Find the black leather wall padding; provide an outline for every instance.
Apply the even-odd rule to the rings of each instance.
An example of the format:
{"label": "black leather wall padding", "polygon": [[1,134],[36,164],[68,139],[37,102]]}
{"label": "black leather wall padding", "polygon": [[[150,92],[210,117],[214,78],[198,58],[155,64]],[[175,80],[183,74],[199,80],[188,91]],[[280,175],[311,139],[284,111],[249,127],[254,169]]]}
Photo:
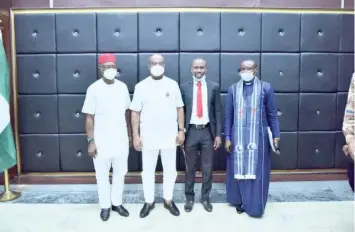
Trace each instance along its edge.
{"label": "black leather wall padding", "polygon": [[346,92],[342,93],[337,93],[337,97],[336,114],[336,128],[334,129],[342,131],[342,128],[343,120],[347,98],[348,93]]}
{"label": "black leather wall padding", "polygon": [[302,169],[323,168],[335,168],[334,158],[336,139],[335,132],[314,132],[308,131],[310,132],[298,132],[298,168]]}
{"label": "black leather wall padding", "polygon": [[222,12],[221,15],[221,51],[226,52],[230,51],[247,52],[256,52],[260,51],[261,45],[260,37],[261,37],[261,13],[244,13]]}
{"label": "black leather wall padding", "polygon": [[58,97],[58,115],[59,133],[85,133],[85,117],[86,115],[81,113],[81,112],[85,98],[85,95],[61,94]]}
{"label": "black leather wall padding", "polygon": [[130,149],[128,160],[128,171],[133,172],[137,172],[141,170],[142,170],[142,165],[141,161],[142,157],[141,156],[141,152],[137,152],[132,146]]}
{"label": "black leather wall padding", "polygon": [[158,172],[162,172],[163,171],[162,164],[161,156],[159,155],[157,162],[156,171]]}
{"label": "black leather wall padding", "polygon": [[97,78],[97,56],[94,52],[90,54],[57,54],[57,71],[58,93],[66,93],[81,94],[85,94],[87,89]]}
{"label": "black leather wall padding", "polygon": [[297,131],[298,127],[299,103],[299,97],[297,93],[275,93],[278,110],[278,115],[280,126],[281,131]]}
{"label": "black leather wall padding", "polygon": [[354,15],[348,14],[343,14],[345,15],[340,15],[340,52],[353,52],[354,50]]}
{"label": "black leather wall padding", "polygon": [[272,86],[275,92],[299,92],[299,70],[300,66],[299,62],[300,56],[298,53],[262,53],[261,56],[261,72],[262,80],[272,83]]}
{"label": "black leather wall padding", "polygon": [[18,79],[18,90],[19,94],[55,94],[57,91],[56,61],[56,55],[51,54],[35,55],[24,55],[17,55],[17,61],[18,73],[17,71]]}
{"label": "black leather wall padding", "polygon": [[92,158],[88,154],[88,149],[87,142],[85,134],[62,134],[59,136],[60,152],[60,162],[61,170],[69,172],[74,171],[82,172],[89,171],[94,171],[94,167]]}
{"label": "black leather wall padding", "polygon": [[340,32],[340,16],[336,14],[302,14],[301,19],[301,51],[306,52],[339,52]]}
{"label": "black leather wall padding", "polygon": [[[137,79],[138,73],[138,68],[137,70],[138,64],[138,55],[135,53],[122,53],[118,54],[115,54],[117,60],[117,64],[118,74],[117,79],[124,82],[127,86],[129,90],[129,92],[133,93],[135,84],[139,83],[138,82],[138,77]],[[101,78],[100,74],[98,74],[98,78]]]}
{"label": "black leather wall padding", "polygon": [[300,14],[290,14],[268,13],[263,13],[262,18],[262,32],[261,47],[262,51],[267,52],[298,52],[300,48]]}
{"label": "black leather wall padding", "polygon": [[281,135],[282,140],[280,143],[280,149],[282,153],[282,154],[279,155],[271,151],[270,156],[271,154],[271,165],[272,169],[280,170],[289,169],[296,169],[297,167],[297,162],[298,140],[298,136],[297,132],[282,132]]}
{"label": "black leather wall padding", "polygon": [[[233,84],[240,80],[238,73],[240,63],[246,59],[253,59],[259,66],[257,75],[262,80],[270,83],[275,92],[281,131],[281,156],[272,153],[272,169],[279,169],[345,167],[341,148],[345,140],[341,132],[344,109],[350,82],[354,69],[354,14],[323,14],[303,13],[217,12],[213,13],[203,12],[101,12],[90,12],[23,14],[15,14],[15,25],[19,113],[19,130],[21,137],[21,155],[25,171],[94,171],[92,159],[87,156],[87,142],[85,138],[85,114],[80,114],[88,86],[101,77],[98,69],[97,56],[104,53],[112,53],[116,55],[119,74],[117,78],[127,84],[131,97],[138,82],[149,76],[148,59],[152,54],[161,53],[165,59],[165,75],[181,84],[192,79],[191,66],[194,58],[204,58],[207,62],[207,71],[206,78],[220,84],[222,107],[222,123],[224,119],[224,108],[227,90]],[[227,153],[223,145],[214,155],[214,171],[225,171]],[[137,152],[131,147],[128,163],[130,171],[138,172],[142,170],[141,152]],[[185,171],[185,160],[183,154],[177,150],[177,170]],[[42,151],[42,159],[36,158],[37,151]],[[161,160],[156,169],[162,171]]]}
{"label": "black leather wall padding", "polygon": [[344,136],[342,132],[336,132],[336,143],[335,160],[335,168],[347,168],[348,164],[347,166],[348,161],[352,158],[345,156],[345,155],[342,149],[344,144],[345,144],[345,140]]}
{"label": "black leather wall padding", "polygon": [[207,63],[207,71],[206,76],[211,80],[217,83],[221,82],[220,81],[220,54],[218,53],[180,53],[179,60],[179,68],[180,84],[182,84],[189,80],[191,80],[193,73],[192,75],[191,69],[192,61],[197,58],[203,58]]}
{"label": "black leather wall padding", "polygon": [[98,52],[104,53],[105,52],[138,52],[138,13],[97,13],[97,40]]}
{"label": "black leather wall padding", "polygon": [[200,12],[196,13],[190,12],[180,12],[180,51],[184,52],[187,51],[220,51],[220,13],[208,13]]}
{"label": "black leather wall padding", "polygon": [[[159,53],[164,56],[165,64],[165,75],[179,82],[179,65],[178,67],[179,61],[179,54],[177,53]],[[139,56],[139,81],[143,80],[144,79],[150,75],[148,66],[149,64],[149,59],[152,54],[153,56],[153,53],[140,53]]]}
{"label": "black leather wall padding", "polygon": [[[257,64],[259,68],[258,67],[257,75],[260,79],[261,78],[260,73],[260,53],[221,53],[221,69],[220,73],[221,77],[221,81],[220,85],[221,87],[221,91],[226,92],[227,92],[229,87],[234,83],[235,83],[240,80],[239,72],[240,66],[240,64],[243,60],[250,59],[254,60]],[[211,64],[209,64],[210,68]]]}
{"label": "black leather wall padding", "polygon": [[336,92],[337,90],[338,55],[336,54],[318,54],[303,53],[301,56],[300,85],[300,92]]}
{"label": "black leather wall padding", "polygon": [[68,13],[62,14],[56,14],[56,33],[57,53],[67,53],[90,52],[97,52],[96,26],[96,13]]}
{"label": "black leather wall padding", "polygon": [[338,89],[339,93],[341,91],[348,92],[352,75],[354,72],[354,54],[339,54],[338,73]]}
{"label": "black leather wall padding", "polygon": [[139,51],[143,52],[174,51],[175,52],[179,50],[179,13],[156,13],[149,12],[145,13],[141,13],[139,16]]}
{"label": "black leather wall padding", "polygon": [[54,134],[47,135],[39,134],[33,134],[29,135],[20,135],[22,167],[24,172],[60,172],[59,149],[59,140],[58,135]]}
{"label": "black leather wall padding", "polygon": [[16,51],[18,54],[25,53],[32,53],[30,54],[39,53],[56,53],[55,23],[55,14],[30,14],[28,15],[16,15],[15,20]]}
{"label": "black leather wall padding", "polygon": [[19,127],[20,133],[25,134],[54,134],[58,133],[58,114],[57,95],[23,95],[19,97]]}
{"label": "black leather wall padding", "polygon": [[301,93],[299,103],[299,124],[298,129],[301,131],[326,131],[335,130],[336,114],[336,93],[327,93],[321,94],[323,93],[311,94]]}
{"label": "black leather wall padding", "polygon": [[213,163],[214,167],[213,170],[217,171],[220,170],[224,170],[226,167],[226,159],[229,154],[227,152],[224,147],[225,141],[223,137],[222,139],[222,144],[220,148],[214,152],[214,159]]}

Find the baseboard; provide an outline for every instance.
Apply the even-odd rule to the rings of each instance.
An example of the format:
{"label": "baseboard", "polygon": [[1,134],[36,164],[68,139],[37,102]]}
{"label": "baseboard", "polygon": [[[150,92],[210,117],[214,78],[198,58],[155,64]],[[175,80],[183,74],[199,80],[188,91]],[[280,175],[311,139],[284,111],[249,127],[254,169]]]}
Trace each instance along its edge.
{"label": "baseboard", "polygon": [[[29,173],[23,174],[11,180],[11,184],[95,184],[96,181],[94,173],[64,173]],[[274,170],[271,174],[271,182],[290,181],[318,181],[341,180],[347,180],[346,170],[342,169],[321,169],[317,170]],[[141,183],[141,177],[140,173],[127,173],[125,183],[130,184],[136,184]],[[217,183],[221,183],[225,182],[225,172],[214,172],[213,177],[213,182]],[[184,172],[178,172],[177,183],[183,183],[185,179],[185,175]],[[162,183],[163,179],[163,174],[160,172],[156,174],[156,183]],[[202,181],[202,176],[199,171],[196,176],[196,182],[199,183]],[[0,180],[0,182],[3,184],[3,180]]]}

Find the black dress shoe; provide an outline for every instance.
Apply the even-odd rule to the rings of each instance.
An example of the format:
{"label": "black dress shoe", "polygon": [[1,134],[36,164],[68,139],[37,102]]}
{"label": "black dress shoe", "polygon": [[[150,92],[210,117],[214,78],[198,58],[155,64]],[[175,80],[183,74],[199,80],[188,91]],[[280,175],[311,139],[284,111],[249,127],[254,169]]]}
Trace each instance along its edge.
{"label": "black dress shoe", "polygon": [[102,220],[103,221],[107,221],[109,219],[110,215],[110,209],[101,209],[100,217]]}
{"label": "black dress shoe", "polygon": [[203,201],[201,202],[204,208],[207,212],[212,212],[213,208],[212,204],[208,201]]}
{"label": "black dress shoe", "polygon": [[153,203],[145,203],[143,207],[140,212],[140,217],[143,218],[147,217],[152,209],[154,209],[155,205],[154,201]]}
{"label": "black dress shoe", "polygon": [[179,216],[180,215],[180,211],[179,210],[173,201],[171,201],[167,204],[165,200],[164,203],[164,207],[169,210],[170,213],[175,216]]}
{"label": "black dress shoe", "polygon": [[128,217],[129,216],[129,212],[121,205],[117,206],[112,206],[112,210],[116,212],[120,215],[124,217]]}
{"label": "black dress shoe", "polygon": [[184,206],[185,211],[187,212],[191,212],[193,208],[194,202],[192,201],[187,201]]}
{"label": "black dress shoe", "polygon": [[236,210],[238,214],[240,214],[245,212],[243,208],[242,209],[241,205],[236,205]]}

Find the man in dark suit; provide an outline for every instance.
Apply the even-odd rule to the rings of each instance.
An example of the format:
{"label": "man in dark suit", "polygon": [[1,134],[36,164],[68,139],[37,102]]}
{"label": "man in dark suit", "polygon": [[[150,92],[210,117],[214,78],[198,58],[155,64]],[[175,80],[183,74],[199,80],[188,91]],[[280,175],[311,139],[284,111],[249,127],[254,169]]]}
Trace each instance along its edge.
{"label": "man in dark suit", "polygon": [[194,190],[195,174],[197,169],[196,164],[198,153],[200,150],[201,160],[202,178],[203,180],[201,194],[201,203],[206,211],[211,212],[213,208],[209,200],[209,196],[212,186],[213,154],[215,150],[219,148],[221,144],[221,103],[219,85],[216,83],[206,79],[205,75],[207,70],[206,61],[200,58],[193,60],[191,68],[192,76],[191,80],[181,85],[181,91],[182,97],[185,107],[185,126],[186,130],[185,151],[186,174],[185,189],[186,202],[184,208],[186,212],[191,212],[193,207],[195,194]]}

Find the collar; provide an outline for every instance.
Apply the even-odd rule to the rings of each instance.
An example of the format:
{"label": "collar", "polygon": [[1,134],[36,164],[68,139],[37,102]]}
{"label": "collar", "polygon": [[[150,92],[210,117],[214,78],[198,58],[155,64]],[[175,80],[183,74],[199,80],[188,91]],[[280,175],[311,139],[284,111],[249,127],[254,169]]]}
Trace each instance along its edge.
{"label": "collar", "polygon": [[198,79],[193,76],[194,83],[201,82],[202,84],[206,83],[206,78],[204,75],[202,78]]}
{"label": "collar", "polygon": [[247,82],[243,80],[242,80],[244,85],[249,85],[247,86],[252,85],[254,84],[254,81],[256,77],[255,75],[254,77],[251,81]]}
{"label": "collar", "polygon": [[156,81],[163,80],[165,77],[165,75],[163,75],[162,78],[158,79],[155,79],[151,76],[148,77],[152,80],[150,81]]}

